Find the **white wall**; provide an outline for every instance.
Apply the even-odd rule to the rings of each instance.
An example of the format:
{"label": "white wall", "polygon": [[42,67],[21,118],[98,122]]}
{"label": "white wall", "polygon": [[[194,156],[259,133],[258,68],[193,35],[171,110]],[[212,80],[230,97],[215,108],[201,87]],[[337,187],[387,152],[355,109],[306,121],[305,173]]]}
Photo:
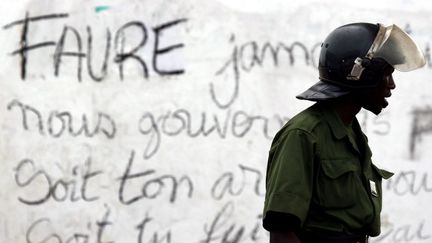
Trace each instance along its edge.
{"label": "white wall", "polygon": [[[320,41],[334,28],[349,22],[395,23],[409,31],[427,55],[428,63],[423,69],[408,73],[394,73],[397,87],[389,101],[391,105],[378,117],[362,111],[358,117],[369,138],[376,164],[397,174],[385,185],[382,234],[371,242],[432,242],[432,180],[430,176],[432,149],[432,88],[430,54],[432,4],[426,1],[304,1],[300,5],[281,0],[264,1],[150,1],[126,0],[120,1],[3,1],[0,5],[0,48],[0,99],[1,116],[0,143],[0,242],[29,243],[60,243],[229,242],[268,242],[268,234],[260,227],[267,153],[272,137],[284,122],[311,103],[297,100],[293,97],[317,81],[317,59]],[[264,58],[258,58],[266,47],[294,47],[291,53],[282,48],[275,61],[267,51]],[[32,45],[37,47],[22,51],[18,50]],[[102,67],[107,54],[105,74]]]}

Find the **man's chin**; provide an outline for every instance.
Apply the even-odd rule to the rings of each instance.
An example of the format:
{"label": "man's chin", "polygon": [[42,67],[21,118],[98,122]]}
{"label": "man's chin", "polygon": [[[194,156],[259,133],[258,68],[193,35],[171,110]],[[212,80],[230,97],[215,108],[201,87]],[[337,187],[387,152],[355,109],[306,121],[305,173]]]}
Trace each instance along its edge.
{"label": "man's chin", "polygon": [[375,106],[377,107],[362,107],[365,109],[375,114],[376,115],[380,114],[385,107],[381,107]]}
{"label": "man's chin", "polygon": [[375,114],[376,115],[380,114],[384,108],[385,109],[389,104],[388,101],[385,99],[384,99],[380,101],[382,102],[378,102],[374,104],[370,105],[363,105],[363,108]]}

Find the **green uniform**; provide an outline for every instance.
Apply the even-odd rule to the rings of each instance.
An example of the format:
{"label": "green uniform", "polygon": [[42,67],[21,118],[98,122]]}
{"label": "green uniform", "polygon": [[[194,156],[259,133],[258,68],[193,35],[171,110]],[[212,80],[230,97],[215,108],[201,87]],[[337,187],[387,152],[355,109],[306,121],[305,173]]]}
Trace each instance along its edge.
{"label": "green uniform", "polygon": [[266,193],[264,211],[264,219],[268,211],[286,213],[296,216],[300,221],[302,230],[325,230],[339,232],[353,232],[362,231],[374,237],[380,233],[380,216],[382,201],[382,180],[390,177],[392,173],[377,168],[371,161],[372,154],[367,143],[367,138],[362,132],[356,118],[353,122],[351,127],[344,125],[335,111],[323,104],[316,103],[290,120],[275,136],[270,150],[267,168],[266,183]]}

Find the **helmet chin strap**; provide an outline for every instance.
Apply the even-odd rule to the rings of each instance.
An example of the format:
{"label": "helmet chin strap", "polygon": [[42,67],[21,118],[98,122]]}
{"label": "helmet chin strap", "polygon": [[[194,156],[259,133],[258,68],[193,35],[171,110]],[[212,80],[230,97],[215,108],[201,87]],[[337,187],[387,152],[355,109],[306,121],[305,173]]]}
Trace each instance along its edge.
{"label": "helmet chin strap", "polygon": [[358,57],[354,60],[354,64],[351,71],[347,76],[346,78],[349,80],[359,80],[361,77],[361,75],[364,70],[370,63],[370,62],[374,56],[375,52],[381,47],[390,34],[391,28],[387,28],[382,25],[383,24],[378,24],[379,28],[378,32],[372,44],[365,57]]}
{"label": "helmet chin strap", "polygon": [[346,78],[349,80],[359,80],[361,76],[362,73],[366,67],[367,66],[366,63],[370,63],[371,58],[370,60],[368,57],[362,58],[358,57],[354,60],[354,64],[353,67],[351,71],[347,76]]}

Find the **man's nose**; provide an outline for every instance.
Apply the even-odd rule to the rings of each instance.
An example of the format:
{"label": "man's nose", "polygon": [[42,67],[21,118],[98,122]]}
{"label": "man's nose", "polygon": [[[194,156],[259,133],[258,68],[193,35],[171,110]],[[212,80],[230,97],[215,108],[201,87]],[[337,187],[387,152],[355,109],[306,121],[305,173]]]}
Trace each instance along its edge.
{"label": "man's nose", "polygon": [[387,85],[389,89],[395,89],[396,87],[394,80],[392,75],[391,74],[388,78]]}

